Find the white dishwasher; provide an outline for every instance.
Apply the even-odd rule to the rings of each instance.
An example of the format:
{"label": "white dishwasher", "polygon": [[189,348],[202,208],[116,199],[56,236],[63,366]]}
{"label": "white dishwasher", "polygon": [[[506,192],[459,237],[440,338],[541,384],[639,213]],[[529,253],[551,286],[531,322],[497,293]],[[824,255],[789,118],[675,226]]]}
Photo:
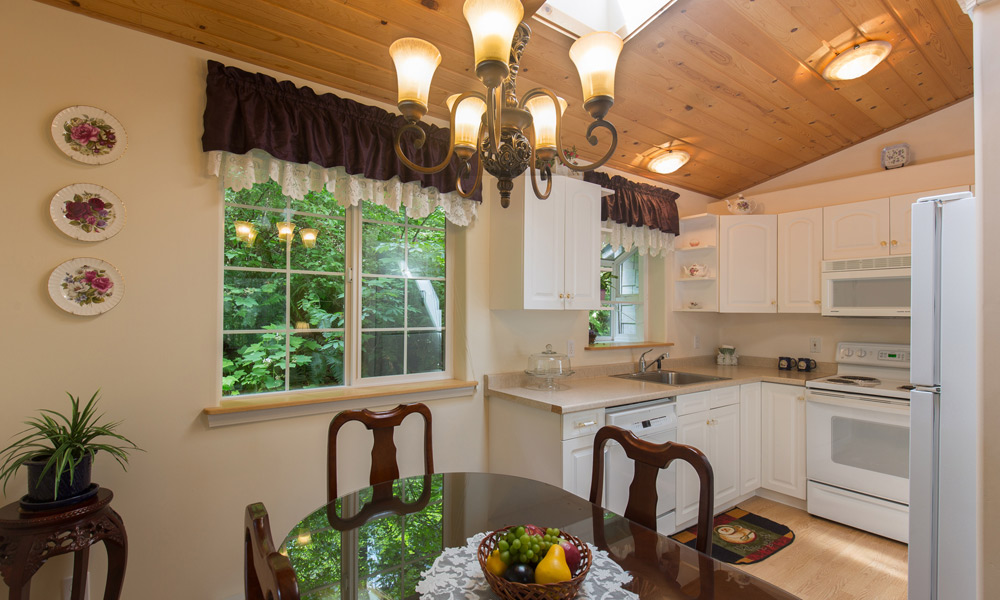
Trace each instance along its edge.
{"label": "white dishwasher", "polygon": [[[675,407],[675,399],[671,397],[607,410],[605,424],[620,427],[631,432],[641,439],[657,444],[677,441],[677,419]],[[626,456],[623,448],[616,442],[608,441],[605,452],[605,488],[606,508],[623,516],[628,500],[629,490],[634,472],[633,461]],[[660,533],[669,535],[675,533],[676,479],[676,466],[672,463],[669,468],[661,471],[658,475],[656,483],[657,497],[657,528]]]}

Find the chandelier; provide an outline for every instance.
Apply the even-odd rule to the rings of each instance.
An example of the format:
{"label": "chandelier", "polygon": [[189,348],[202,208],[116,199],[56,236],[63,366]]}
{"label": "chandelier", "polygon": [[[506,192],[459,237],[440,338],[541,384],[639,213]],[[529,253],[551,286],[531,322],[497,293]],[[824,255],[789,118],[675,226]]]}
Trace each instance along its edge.
{"label": "chandelier", "polygon": [[[397,73],[398,107],[407,122],[395,134],[395,153],[409,169],[428,174],[440,172],[450,164],[454,154],[461,162],[456,179],[456,189],[462,197],[469,198],[481,183],[483,168],[497,178],[502,207],[508,207],[514,179],[530,167],[532,187],[537,198],[546,199],[552,190],[551,168],[556,156],[565,156],[560,137],[562,116],[567,104],[547,88],[534,88],[517,99],[516,82],[520,60],[530,36],[530,28],[522,21],[523,7],[519,0],[466,0],[462,10],[472,32],[477,76],[487,92],[468,91],[448,97],[451,131],[448,154],[438,165],[426,167],[415,164],[405,155],[401,145],[402,136],[409,131],[416,133],[415,148],[422,148],[427,136],[418,124],[427,111],[429,91],[434,72],[441,61],[441,54],[433,44],[417,38],[401,38],[388,48]],[[577,68],[582,85],[585,109],[593,119],[586,131],[586,139],[593,147],[599,143],[593,131],[602,127],[611,133],[611,146],[600,160],[586,165],[565,164],[572,171],[581,172],[597,169],[611,157],[617,145],[617,130],[605,118],[614,103],[614,74],[623,42],[615,33],[595,32],[579,38],[568,51]],[[480,156],[474,183],[468,191],[462,187],[462,179],[472,174],[471,160],[478,151]],[[539,190],[539,180],[547,182],[544,193]]]}

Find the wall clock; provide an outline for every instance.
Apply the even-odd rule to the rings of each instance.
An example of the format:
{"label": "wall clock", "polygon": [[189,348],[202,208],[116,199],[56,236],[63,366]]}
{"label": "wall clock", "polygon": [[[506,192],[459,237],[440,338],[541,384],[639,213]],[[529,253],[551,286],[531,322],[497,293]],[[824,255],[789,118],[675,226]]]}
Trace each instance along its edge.
{"label": "wall clock", "polygon": [[881,164],[886,169],[898,168],[904,166],[909,162],[910,156],[910,149],[907,143],[902,143],[882,148],[881,156]]}

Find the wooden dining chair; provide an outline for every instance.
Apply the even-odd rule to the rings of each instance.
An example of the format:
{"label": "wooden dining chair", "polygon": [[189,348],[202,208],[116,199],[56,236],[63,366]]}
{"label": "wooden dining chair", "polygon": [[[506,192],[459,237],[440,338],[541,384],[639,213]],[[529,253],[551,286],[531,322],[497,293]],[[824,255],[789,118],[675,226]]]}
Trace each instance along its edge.
{"label": "wooden dining chair", "polygon": [[369,430],[373,431],[373,443],[371,457],[370,485],[400,478],[397,460],[397,451],[393,437],[394,431],[408,415],[416,413],[424,418],[424,458],[425,474],[433,474],[432,433],[432,423],[431,414],[427,406],[421,403],[416,403],[398,406],[388,411],[376,412],[367,409],[343,411],[335,416],[330,425],[328,436],[328,501],[332,501],[338,497],[337,477],[337,436],[341,428],[348,422],[359,421]]}
{"label": "wooden dining chair", "polygon": [[245,520],[245,568],[244,577],[246,600],[299,600],[300,596],[296,577],[289,559],[275,550],[266,509],[262,503],[255,503],[247,506]]}
{"label": "wooden dining chair", "polygon": [[699,513],[698,517],[696,550],[711,556],[714,488],[714,475],[710,462],[700,450],[691,446],[670,442],[656,444],[639,438],[630,432],[619,427],[607,425],[601,428],[595,436],[592,482],[589,501],[600,506],[604,481],[604,447],[609,439],[617,442],[622,446],[626,454],[634,463],[634,475],[629,490],[629,495],[624,517],[656,531],[656,507],[657,501],[656,478],[660,470],[666,468],[675,460],[687,461],[695,470],[700,481]]}

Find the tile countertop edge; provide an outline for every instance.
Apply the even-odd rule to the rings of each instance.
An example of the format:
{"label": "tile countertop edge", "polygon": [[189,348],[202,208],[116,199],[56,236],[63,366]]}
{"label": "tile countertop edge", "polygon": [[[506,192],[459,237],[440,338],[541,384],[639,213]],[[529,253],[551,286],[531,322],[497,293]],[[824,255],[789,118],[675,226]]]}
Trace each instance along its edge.
{"label": "tile countertop edge", "polygon": [[[780,371],[775,368],[750,365],[733,367],[719,367],[713,364],[693,364],[689,361],[684,364],[670,365],[677,370],[715,375],[728,378],[723,380],[680,386],[674,386],[615,378],[606,375],[564,379],[565,389],[554,391],[543,391],[520,386],[490,388],[490,376],[486,376],[484,388],[487,396],[501,398],[535,408],[559,414],[567,414],[596,409],[609,408],[736,385],[761,382],[801,386],[805,386],[806,381],[830,375],[834,372],[826,369],[810,372]],[[511,380],[505,373],[492,376],[505,384]],[[614,365],[608,365],[608,370],[615,372],[630,372]]]}

